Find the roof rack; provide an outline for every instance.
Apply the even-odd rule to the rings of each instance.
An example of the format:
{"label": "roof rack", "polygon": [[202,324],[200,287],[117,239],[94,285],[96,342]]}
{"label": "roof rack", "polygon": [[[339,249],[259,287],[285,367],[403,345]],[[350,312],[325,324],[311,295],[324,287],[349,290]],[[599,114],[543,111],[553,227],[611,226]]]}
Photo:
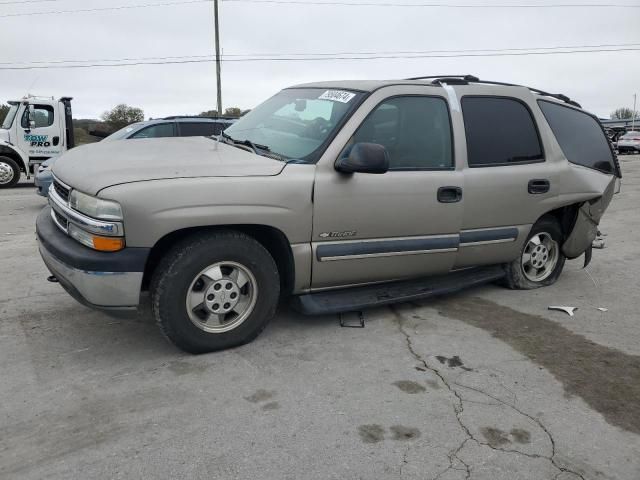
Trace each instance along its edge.
{"label": "roof rack", "polygon": [[405,80],[420,80],[435,79],[430,83],[437,84],[443,82],[453,84],[457,83],[461,84],[465,84],[469,82],[478,82],[480,81],[478,77],[471,75],[467,74],[465,75],[444,75],[424,76],[408,78]]}
{"label": "roof rack", "polygon": [[226,120],[232,120],[236,117],[223,116],[225,115],[219,116],[209,116],[187,115],[176,115],[174,116],[170,116],[162,118],[162,120],[188,119],[203,119]]}
{"label": "roof rack", "polygon": [[521,85],[495,81],[481,80],[475,76],[467,74],[468,75],[443,75],[429,76],[408,78],[405,80],[422,80],[433,79],[431,83],[435,85],[443,83],[462,85],[472,83],[477,83],[495,85],[521,87],[527,88],[531,91],[540,95],[555,98],[575,107],[582,108],[580,104],[563,94],[555,94],[534,88]]}

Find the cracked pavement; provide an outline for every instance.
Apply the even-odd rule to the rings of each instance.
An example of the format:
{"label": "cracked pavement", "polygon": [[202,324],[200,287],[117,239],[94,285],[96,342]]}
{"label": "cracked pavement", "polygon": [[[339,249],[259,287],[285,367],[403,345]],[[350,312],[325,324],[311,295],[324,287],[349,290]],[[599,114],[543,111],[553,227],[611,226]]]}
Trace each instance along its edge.
{"label": "cracked pavement", "polygon": [[[0,192],[0,246],[4,255],[0,273],[0,479],[151,478],[238,479],[486,479],[627,480],[640,478],[640,330],[637,316],[640,263],[640,242],[636,241],[640,218],[640,156],[622,156],[623,192],[616,196],[602,223],[608,247],[595,251],[589,271],[581,270],[581,259],[569,262],[557,286],[522,293],[491,284],[449,297],[367,311],[365,329],[340,328],[336,316],[303,317],[285,308],[254,343],[229,351],[199,356],[185,355],[166,343],[145,311],[134,319],[116,319],[80,306],[56,285],[45,282],[47,273],[37,253],[33,223],[44,202],[29,185]],[[550,304],[579,306],[574,317],[546,309]]]}

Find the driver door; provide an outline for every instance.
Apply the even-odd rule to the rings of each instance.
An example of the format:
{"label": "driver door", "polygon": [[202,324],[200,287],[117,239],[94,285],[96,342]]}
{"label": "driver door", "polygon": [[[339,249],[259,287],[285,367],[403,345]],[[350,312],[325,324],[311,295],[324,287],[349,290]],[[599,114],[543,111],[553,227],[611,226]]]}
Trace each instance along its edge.
{"label": "driver door", "polygon": [[[454,163],[454,140],[451,118],[446,97],[432,94],[434,89],[417,86],[395,86],[379,90],[370,96],[351,119],[322,158],[317,170],[314,199],[312,289],[320,289],[394,280],[449,272],[456,261],[463,210],[462,192],[463,182],[462,172],[457,170]],[[333,165],[338,155],[346,155],[350,145],[360,142],[378,143],[386,147],[390,158],[390,170],[383,174],[354,173],[346,174],[337,172]]]}
{"label": "driver door", "polygon": [[[63,151],[64,141],[64,137],[60,123],[58,113],[59,108],[58,105],[38,104],[33,104],[25,108],[20,120],[20,124],[18,130],[20,149],[28,154],[30,161],[37,160],[43,161],[48,158],[60,155]],[[35,122],[35,126],[31,127],[29,119],[29,107],[33,107],[33,119]]]}

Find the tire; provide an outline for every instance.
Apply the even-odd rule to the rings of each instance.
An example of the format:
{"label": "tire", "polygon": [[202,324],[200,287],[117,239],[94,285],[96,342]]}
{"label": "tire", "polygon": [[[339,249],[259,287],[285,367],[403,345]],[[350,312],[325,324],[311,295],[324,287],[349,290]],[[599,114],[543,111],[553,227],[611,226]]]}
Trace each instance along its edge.
{"label": "tire", "polygon": [[197,354],[230,348],[250,342],[262,332],[276,311],[280,290],[280,281],[276,263],[266,249],[252,237],[236,231],[219,231],[193,235],[175,245],[161,260],[153,275],[150,287],[153,314],[163,334],[177,347],[187,352]]}
{"label": "tire", "polygon": [[14,186],[19,181],[20,177],[20,170],[18,165],[16,161],[11,158],[4,156],[0,156],[0,188],[9,188]]}
{"label": "tire", "polygon": [[[533,226],[522,249],[518,258],[505,266],[506,273],[505,284],[512,289],[533,289],[554,284],[561,274],[566,259],[561,250],[563,239],[562,231],[558,222],[553,216],[542,216]],[[540,242],[538,246],[535,239]]]}

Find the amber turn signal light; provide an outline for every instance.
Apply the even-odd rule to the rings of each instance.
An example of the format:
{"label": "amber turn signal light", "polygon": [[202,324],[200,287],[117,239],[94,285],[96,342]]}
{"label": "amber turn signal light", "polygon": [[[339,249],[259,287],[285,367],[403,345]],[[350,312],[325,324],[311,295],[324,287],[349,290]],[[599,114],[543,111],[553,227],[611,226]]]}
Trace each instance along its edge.
{"label": "amber turn signal light", "polygon": [[124,238],[103,237],[97,236],[93,236],[93,246],[95,250],[101,251],[112,252],[122,250],[125,246],[125,242]]}

